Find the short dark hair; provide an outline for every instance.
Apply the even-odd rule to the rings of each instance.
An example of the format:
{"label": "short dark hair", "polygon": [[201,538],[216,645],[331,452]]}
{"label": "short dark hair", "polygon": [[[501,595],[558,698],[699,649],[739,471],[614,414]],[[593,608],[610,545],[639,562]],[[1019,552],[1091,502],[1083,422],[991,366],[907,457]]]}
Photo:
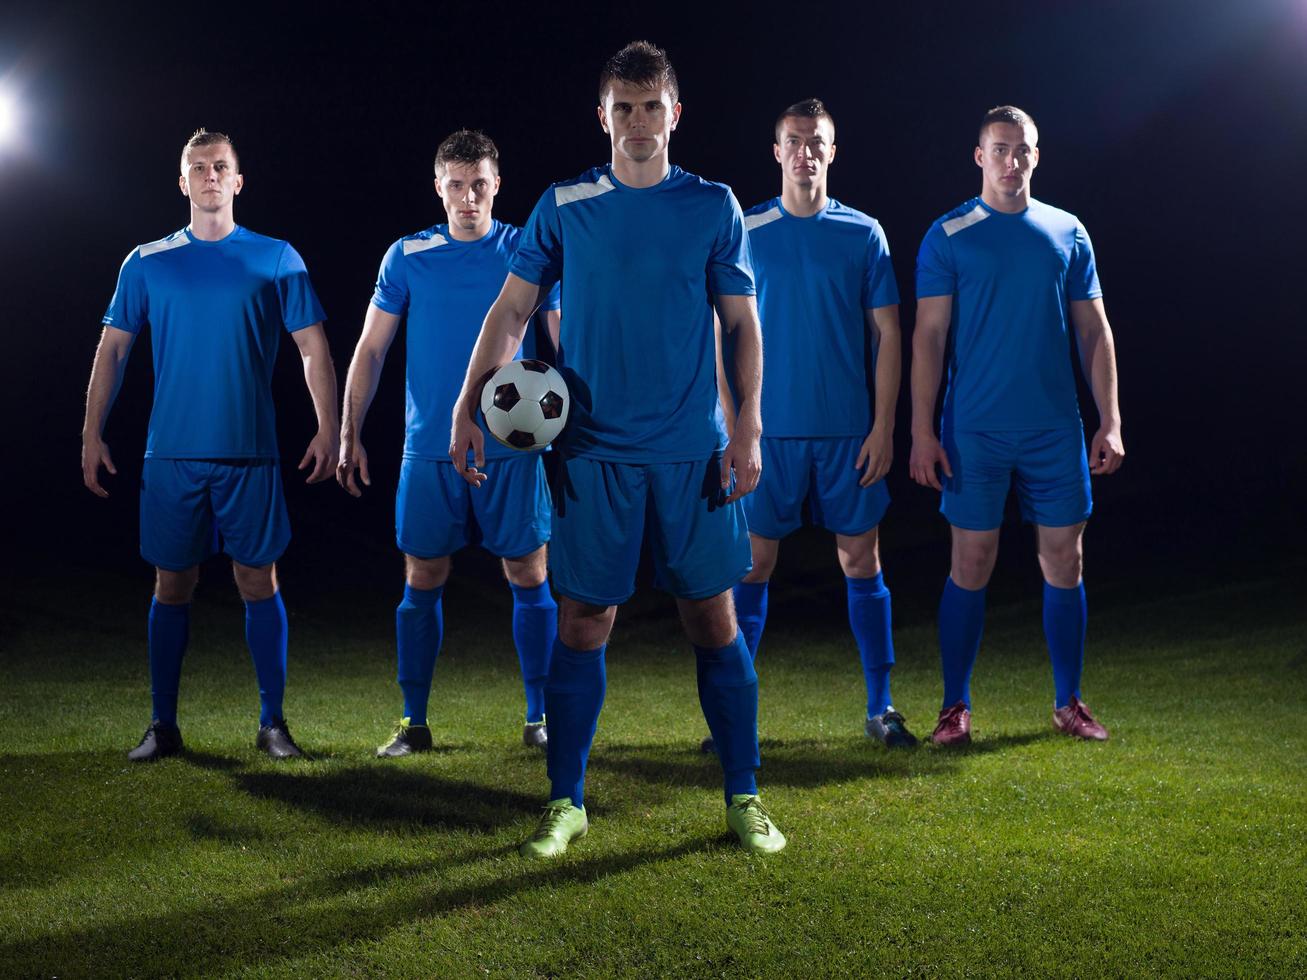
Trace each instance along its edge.
{"label": "short dark hair", "polygon": [[451,134],[442,141],[437,150],[434,163],[435,174],[439,176],[452,162],[476,166],[482,159],[488,159],[495,174],[499,174],[499,154],[495,143],[485,134],[478,130],[462,129]]}
{"label": "short dark hair", "polygon": [[823,102],[817,98],[808,98],[790,105],[777,118],[774,125],[775,140],[779,143],[781,127],[787,117],[809,118],[818,120],[822,118],[828,119],[833,130],[835,126],[833,117]]}
{"label": "short dark hair", "polygon": [[979,128],[978,141],[983,141],[984,134],[990,125],[998,123],[1005,123],[1020,126],[1029,126],[1035,133],[1037,141],[1038,129],[1032,116],[1020,108],[1010,105],[1001,105],[989,109],[984,116]]}
{"label": "short dark hair", "polygon": [[180,167],[185,171],[189,151],[194,148],[218,144],[226,144],[230,149],[238,173],[240,169],[239,159],[236,149],[230,137],[223,133],[215,131],[209,131],[202,127],[194,132],[184,145],[180,159]]}
{"label": "short dark hair", "polygon": [[650,89],[667,88],[673,104],[679,101],[679,87],[676,73],[664,50],[645,40],[637,40],[629,43],[608,60],[601,71],[599,85],[598,101],[602,104],[613,82],[618,81]]}

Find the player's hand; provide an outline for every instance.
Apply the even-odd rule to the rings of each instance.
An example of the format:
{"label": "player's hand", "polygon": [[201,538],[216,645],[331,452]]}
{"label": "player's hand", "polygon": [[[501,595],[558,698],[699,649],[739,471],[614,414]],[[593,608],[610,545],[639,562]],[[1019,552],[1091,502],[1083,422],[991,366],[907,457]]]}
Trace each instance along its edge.
{"label": "player's hand", "polygon": [[1109,475],[1116,472],[1122,464],[1125,453],[1119,427],[1115,426],[1102,426],[1092,438],[1089,458],[1091,475]]}
{"label": "player's hand", "polygon": [[[457,472],[474,488],[479,488],[488,477],[482,470],[485,464],[484,455],[484,436],[476,422],[471,410],[460,400],[454,410],[451,427],[451,441],[449,453]],[[473,465],[468,465],[467,456],[469,449],[473,454]]]}
{"label": "player's hand", "polygon": [[336,478],[341,487],[353,496],[359,498],[362,494],[362,489],[358,481],[364,486],[371,486],[367,452],[359,439],[349,436],[343,436],[341,444],[339,459],[336,469]]}
{"label": "player's hand", "polygon": [[909,464],[911,478],[920,485],[942,490],[942,486],[936,467],[947,477],[951,479],[953,475],[947,454],[938,439],[932,433],[928,435],[914,435]]}
{"label": "player's hand", "polygon": [[297,468],[302,471],[312,466],[305,483],[311,484],[323,481],[330,477],[339,454],[339,439],[337,433],[320,429],[309,444]]}
{"label": "player's hand", "polygon": [[117,471],[111,459],[109,447],[101,439],[84,439],[81,456],[84,484],[90,491],[102,498],[106,498],[110,495],[99,483],[99,469],[102,465],[110,475],[116,475]]}
{"label": "player's hand", "polygon": [[893,458],[893,446],[892,433],[878,427],[874,427],[863,442],[855,463],[855,468],[864,470],[858,482],[861,487],[867,487],[882,479],[889,471]]}
{"label": "player's hand", "polygon": [[[760,420],[747,419],[742,416],[736,419],[732,435],[724,452],[721,463],[721,489],[730,492],[724,503],[729,504],[754,491],[758,484],[762,468],[760,445]],[[731,491],[731,476],[734,470],[735,484]]]}

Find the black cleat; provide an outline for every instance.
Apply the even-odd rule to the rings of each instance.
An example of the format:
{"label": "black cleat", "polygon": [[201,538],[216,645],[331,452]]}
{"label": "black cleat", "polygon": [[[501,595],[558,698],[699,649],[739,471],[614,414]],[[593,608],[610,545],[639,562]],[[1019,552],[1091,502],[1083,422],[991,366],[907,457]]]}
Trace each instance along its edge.
{"label": "black cleat", "polygon": [[128,760],[136,762],[151,762],[170,756],[180,754],[183,750],[183,741],[178,727],[174,724],[154,720],[146,730],[137,746],[127,754]]}
{"label": "black cleat", "polygon": [[716,746],[713,737],[710,735],[702,740],[699,747],[702,754],[716,754]]}
{"label": "black cleat", "polygon": [[304,753],[298,746],[291,735],[284,718],[274,717],[271,724],[259,728],[256,738],[255,748],[265,751],[271,759],[278,760],[303,757]]}
{"label": "black cleat", "polygon": [[536,723],[528,723],[524,725],[522,736],[523,742],[527,747],[545,749],[548,743],[548,737],[546,724],[543,720]]}
{"label": "black cleat", "polygon": [[865,734],[889,748],[910,748],[918,745],[918,739],[908,730],[904,716],[890,707],[885,712],[867,719],[865,723]]}
{"label": "black cleat", "polygon": [[375,751],[378,758],[400,757],[429,750],[433,747],[432,736],[428,725],[411,725],[409,717],[404,717],[400,722],[389,740]]}

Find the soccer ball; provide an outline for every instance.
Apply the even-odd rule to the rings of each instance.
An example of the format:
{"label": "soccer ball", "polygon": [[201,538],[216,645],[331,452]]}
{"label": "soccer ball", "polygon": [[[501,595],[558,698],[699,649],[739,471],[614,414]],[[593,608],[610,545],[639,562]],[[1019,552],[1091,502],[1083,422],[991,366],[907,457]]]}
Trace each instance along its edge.
{"label": "soccer ball", "polygon": [[567,420],[569,407],[569,394],[562,376],[552,367],[540,360],[524,359],[507,362],[495,370],[483,387],[480,404],[487,429],[497,441],[508,447],[524,451],[542,448],[552,442],[562,430]]}

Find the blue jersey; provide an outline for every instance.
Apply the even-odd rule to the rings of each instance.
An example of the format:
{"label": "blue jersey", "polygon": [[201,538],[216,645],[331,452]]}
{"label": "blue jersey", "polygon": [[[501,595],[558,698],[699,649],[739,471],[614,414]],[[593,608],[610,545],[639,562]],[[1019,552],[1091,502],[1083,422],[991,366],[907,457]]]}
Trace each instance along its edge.
{"label": "blue jersey", "polygon": [[898,304],[899,296],[884,232],[876,220],[831,198],[823,210],[805,219],[787,213],[777,197],[746,211],[745,220],[757,281],[767,371],[761,402],[764,433],[769,437],[826,437],[865,436],[870,427],[866,310]]}
{"label": "blue jersey", "polygon": [[[488,234],[475,241],[460,241],[452,236],[444,223],[395,241],[383,258],[371,303],[387,313],[407,316],[406,415],[405,458],[447,460],[451,438],[450,428],[453,408],[463,385],[468,364],[486,314],[502,288],[521,233],[518,228],[494,220]],[[492,439],[477,415],[485,436],[485,457],[498,458],[520,454]],[[514,356],[535,356],[529,330],[527,342]],[[545,305],[550,309],[558,309],[557,290]]]}
{"label": "blue jersey", "polygon": [[945,395],[942,426],[946,429],[977,432],[1067,428],[1081,425],[1070,355],[1069,302],[1101,297],[1091,244],[1086,231],[1075,216],[1035,200],[1020,214],[997,212],[975,197],[937,220],[925,235],[917,261],[917,297],[953,296],[948,363],[948,387]]}
{"label": "blue jersey", "polygon": [[116,291],[101,322],[136,335],[148,323],[151,330],[155,383],[145,457],[185,459],[276,459],[277,451],[271,381],[281,330],[293,332],[325,319],[301,257],[287,242],[259,235],[239,226],[221,241],[200,241],[187,228],[131,251],[121,267]]}
{"label": "blue jersey", "polygon": [[716,383],[711,295],[754,295],[753,276],[740,208],[729,188],[671,167],[665,180],[646,189],[623,186],[606,165],[551,187],[540,199],[527,225],[510,271],[530,283],[549,284],[562,280],[563,318],[558,361],[571,393],[570,419],[564,438],[569,453],[595,459],[627,463],[685,462],[706,459],[726,442]]}

